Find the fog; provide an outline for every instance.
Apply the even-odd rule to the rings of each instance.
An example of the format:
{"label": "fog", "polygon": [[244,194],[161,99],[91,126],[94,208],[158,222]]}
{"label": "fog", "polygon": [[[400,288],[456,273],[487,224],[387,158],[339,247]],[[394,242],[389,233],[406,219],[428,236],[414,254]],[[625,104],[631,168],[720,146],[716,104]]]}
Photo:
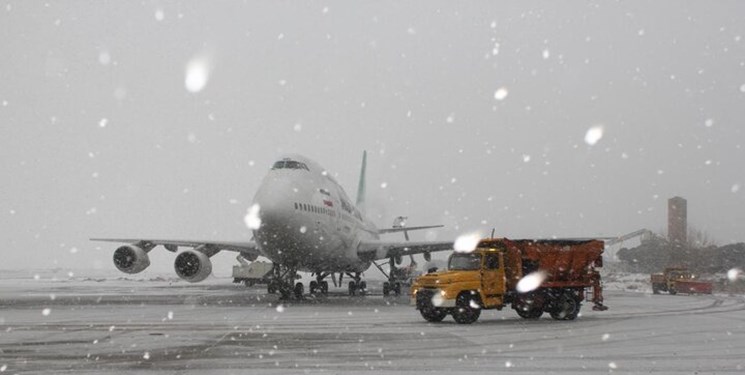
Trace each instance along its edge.
{"label": "fog", "polygon": [[[90,242],[89,237],[148,237],[214,240],[250,240],[251,234],[242,221],[257,187],[274,160],[284,153],[301,153],[321,163],[354,197],[363,149],[368,151],[368,215],[380,226],[389,226],[397,215],[408,216],[410,225],[445,224],[445,229],[418,234],[417,239],[446,239],[475,230],[509,237],[616,236],[642,228],[665,232],[667,199],[677,195],[688,199],[688,224],[708,233],[719,244],[745,241],[745,160],[743,120],[745,116],[745,3],[676,1],[495,3],[491,2],[189,2],[0,1],[0,148],[2,183],[0,222],[3,259],[0,268],[114,269],[110,259],[114,246]],[[171,269],[170,253],[154,251],[152,269]],[[228,274],[233,254],[216,255],[215,274]]]}

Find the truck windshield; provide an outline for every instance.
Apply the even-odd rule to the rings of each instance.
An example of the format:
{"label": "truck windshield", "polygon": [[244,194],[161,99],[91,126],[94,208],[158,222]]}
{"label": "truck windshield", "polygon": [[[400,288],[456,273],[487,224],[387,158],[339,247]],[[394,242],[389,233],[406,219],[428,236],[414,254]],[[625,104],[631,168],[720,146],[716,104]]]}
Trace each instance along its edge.
{"label": "truck windshield", "polygon": [[449,270],[477,270],[480,268],[481,258],[479,254],[465,254],[455,253],[450,257],[448,267]]}

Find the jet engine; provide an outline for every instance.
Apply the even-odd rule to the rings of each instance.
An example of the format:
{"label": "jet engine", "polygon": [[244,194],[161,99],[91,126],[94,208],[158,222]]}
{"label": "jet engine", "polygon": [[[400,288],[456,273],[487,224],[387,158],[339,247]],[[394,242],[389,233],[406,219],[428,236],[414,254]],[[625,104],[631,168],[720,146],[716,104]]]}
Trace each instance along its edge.
{"label": "jet engine", "polygon": [[113,254],[113,261],[116,267],[122,272],[132,274],[138,273],[147,268],[150,264],[149,258],[146,250],[134,244],[120,246]]}
{"label": "jet engine", "polygon": [[183,279],[189,282],[199,282],[207,278],[211,274],[212,268],[211,262],[208,255],[197,250],[185,250],[176,257],[174,265],[176,273]]}

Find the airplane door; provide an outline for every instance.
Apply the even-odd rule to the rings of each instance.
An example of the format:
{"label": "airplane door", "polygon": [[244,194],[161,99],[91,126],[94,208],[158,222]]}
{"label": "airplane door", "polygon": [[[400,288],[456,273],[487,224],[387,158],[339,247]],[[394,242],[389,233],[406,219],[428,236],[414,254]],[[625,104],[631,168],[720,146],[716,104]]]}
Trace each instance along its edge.
{"label": "airplane door", "polygon": [[481,275],[483,296],[486,298],[483,302],[485,306],[501,305],[504,297],[506,284],[505,273],[503,265],[503,257],[502,253],[494,252],[485,254],[484,261],[484,267],[482,267]]}

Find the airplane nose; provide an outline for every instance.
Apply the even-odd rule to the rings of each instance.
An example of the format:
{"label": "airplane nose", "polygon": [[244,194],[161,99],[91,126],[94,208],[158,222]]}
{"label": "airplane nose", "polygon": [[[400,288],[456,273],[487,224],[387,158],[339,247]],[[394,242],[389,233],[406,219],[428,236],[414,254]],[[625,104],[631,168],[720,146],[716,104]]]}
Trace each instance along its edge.
{"label": "airplane nose", "polygon": [[259,205],[259,216],[262,222],[262,226],[267,225],[275,225],[281,223],[287,223],[293,213],[296,199],[293,199],[298,190],[289,179],[272,176],[270,175],[263,181],[254,198],[254,203]]}

